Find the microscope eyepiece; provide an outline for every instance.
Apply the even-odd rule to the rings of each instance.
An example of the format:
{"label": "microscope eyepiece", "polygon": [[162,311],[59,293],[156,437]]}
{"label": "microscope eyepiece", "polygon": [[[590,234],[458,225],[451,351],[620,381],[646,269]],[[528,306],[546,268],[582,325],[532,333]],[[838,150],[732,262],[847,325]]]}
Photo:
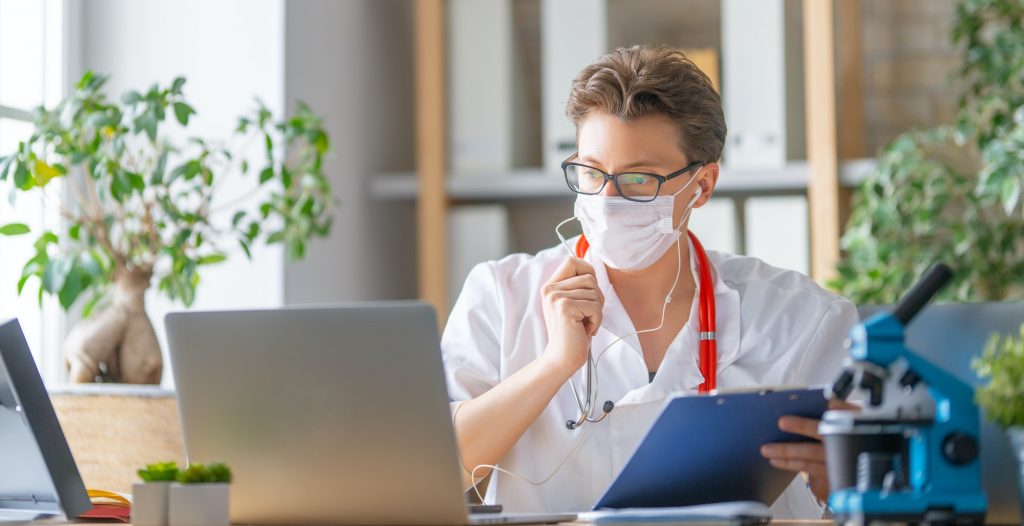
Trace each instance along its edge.
{"label": "microscope eyepiece", "polygon": [[946,285],[953,279],[953,271],[945,263],[936,263],[911,289],[900,301],[893,310],[892,315],[906,326],[931,299]]}

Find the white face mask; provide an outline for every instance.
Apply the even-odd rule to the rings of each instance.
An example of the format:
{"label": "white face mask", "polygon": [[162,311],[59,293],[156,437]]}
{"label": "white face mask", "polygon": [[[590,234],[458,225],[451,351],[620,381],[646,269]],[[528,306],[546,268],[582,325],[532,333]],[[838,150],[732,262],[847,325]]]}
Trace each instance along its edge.
{"label": "white face mask", "polygon": [[699,170],[681,189],[672,195],[660,196],[649,202],[635,202],[619,196],[608,196],[578,194],[575,204],[574,215],[580,222],[584,233],[595,256],[609,267],[626,270],[639,270],[654,265],[681,236],[681,230],[701,193],[700,187],[686,207],[678,225],[672,225],[675,196],[686,189],[697,177]]}

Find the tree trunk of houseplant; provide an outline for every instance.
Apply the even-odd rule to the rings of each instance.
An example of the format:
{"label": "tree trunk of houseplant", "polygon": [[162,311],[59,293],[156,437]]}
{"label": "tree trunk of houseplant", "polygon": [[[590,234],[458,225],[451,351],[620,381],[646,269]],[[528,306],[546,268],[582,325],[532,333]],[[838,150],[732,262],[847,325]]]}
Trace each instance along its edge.
{"label": "tree trunk of houseplant", "polygon": [[69,381],[73,383],[86,383],[100,381],[145,384],[159,384],[162,376],[162,355],[153,326],[145,311],[145,292],[149,287],[152,276],[152,269],[139,269],[129,270],[117,269],[114,274],[112,300],[109,306],[90,317],[79,321],[69,334],[65,343],[65,355],[69,373]]}

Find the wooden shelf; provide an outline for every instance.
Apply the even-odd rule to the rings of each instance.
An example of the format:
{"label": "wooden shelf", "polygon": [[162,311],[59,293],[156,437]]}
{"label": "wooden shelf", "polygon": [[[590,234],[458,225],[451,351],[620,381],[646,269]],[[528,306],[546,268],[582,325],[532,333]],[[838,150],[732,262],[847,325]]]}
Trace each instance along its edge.
{"label": "wooden shelf", "polygon": [[[418,251],[417,256],[420,297],[436,306],[443,326],[447,303],[447,233],[445,225],[452,202],[504,203],[527,200],[572,200],[560,174],[534,167],[489,174],[446,173],[448,165],[447,86],[445,59],[445,0],[417,0],[414,11],[416,79],[416,172],[384,173],[371,177],[366,191],[377,201],[412,202],[416,205]],[[837,140],[835,77],[836,66],[833,4],[818,0],[803,0],[804,98],[807,161],[792,162],[778,169],[757,171],[723,168],[715,195],[742,200],[748,196],[785,195],[806,195],[812,220],[809,239],[812,277],[822,283],[834,275],[834,265],[839,256],[841,211],[848,188],[856,185],[874,167],[871,159],[842,162]],[[863,126],[860,77],[861,31],[857,22],[843,23],[843,50],[839,56],[842,68],[844,96],[852,101],[843,104],[844,146],[843,155],[862,155]],[[849,0],[840,7],[840,21],[860,20],[861,0]]]}
{"label": "wooden shelf", "polygon": [[[502,173],[486,173],[470,175],[451,175],[446,180],[446,191],[448,198],[461,201],[505,201],[551,199],[570,199],[572,195],[560,175],[547,174],[540,168],[525,168]],[[723,167],[715,193],[719,196],[773,195],[802,194],[806,192],[809,178],[809,170],[806,162],[791,162],[779,170],[745,170]],[[370,179],[369,193],[373,198],[386,201],[403,201],[417,199],[420,185],[414,172],[394,172],[380,174]],[[858,159],[841,162],[839,166],[840,185],[847,187],[856,186],[874,166],[874,159]]]}

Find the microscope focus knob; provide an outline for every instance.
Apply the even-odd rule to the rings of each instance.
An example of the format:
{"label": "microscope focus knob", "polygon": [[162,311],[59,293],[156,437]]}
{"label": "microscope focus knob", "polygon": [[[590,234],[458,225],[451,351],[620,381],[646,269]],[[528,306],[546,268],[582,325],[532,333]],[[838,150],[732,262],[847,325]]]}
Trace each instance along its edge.
{"label": "microscope focus knob", "polygon": [[845,368],[836,379],[833,384],[832,388],[832,392],[835,398],[845,401],[852,391],[855,377],[854,371]]}
{"label": "microscope focus knob", "polygon": [[912,390],[916,387],[921,380],[921,377],[917,373],[910,369],[907,369],[901,377],[899,382],[902,387],[911,389]]}
{"label": "microscope focus knob", "polygon": [[947,461],[954,465],[960,465],[969,464],[978,458],[979,450],[977,439],[970,434],[957,432],[947,435],[943,441],[942,446],[943,455]]}
{"label": "microscope focus knob", "polygon": [[883,401],[884,381],[881,377],[869,371],[863,371],[861,375],[859,386],[869,392],[869,400],[871,405],[876,407],[881,405]]}

